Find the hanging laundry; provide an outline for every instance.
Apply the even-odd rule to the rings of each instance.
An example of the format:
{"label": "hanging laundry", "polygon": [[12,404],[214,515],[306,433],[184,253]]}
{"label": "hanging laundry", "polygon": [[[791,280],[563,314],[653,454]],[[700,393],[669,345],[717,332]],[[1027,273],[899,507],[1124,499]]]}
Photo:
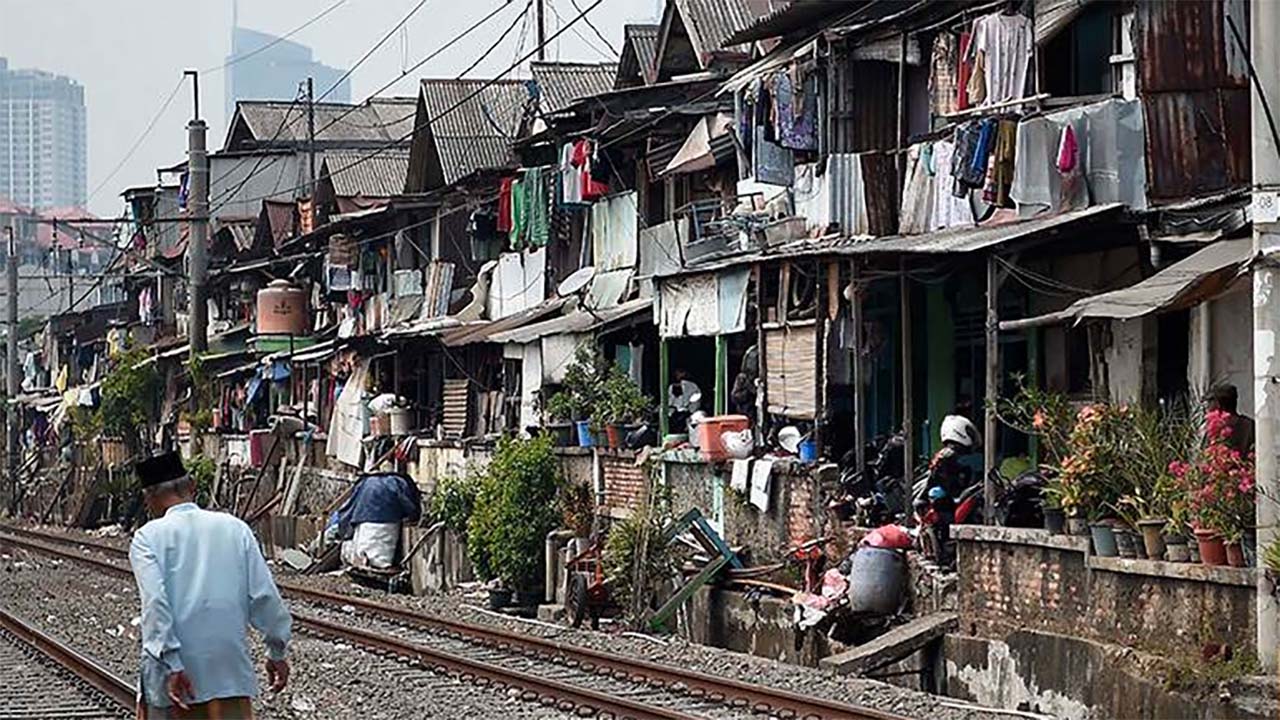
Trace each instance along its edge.
{"label": "hanging laundry", "polygon": [[933,43],[931,67],[929,82],[930,105],[934,115],[946,115],[954,113],[959,109],[959,95],[957,81],[959,75],[958,52],[958,39],[954,33],[943,31],[936,36]]}
{"label": "hanging laundry", "polygon": [[794,69],[780,72],[774,78],[774,96],[778,143],[783,147],[795,150],[817,150],[816,126],[816,90],[807,87],[809,78],[804,78],[797,82],[792,76]]}
{"label": "hanging laundry", "polygon": [[971,189],[983,187],[986,176],[995,121],[985,120],[973,121],[957,127],[955,134],[955,152],[951,168],[951,175],[956,179],[952,192],[958,197],[964,197]]}
{"label": "hanging laundry", "polygon": [[582,139],[574,144],[571,164],[578,169],[581,185],[581,197],[584,202],[590,202],[608,194],[607,182],[599,182],[594,179],[593,167],[596,160],[593,156],[593,143],[586,139]]}
{"label": "hanging laundry", "polygon": [[976,61],[982,64],[986,92],[985,99],[975,104],[994,104],[1018,99],[1024,96],[1028,69],[1034,46],[1033,23],[1028,17],[1019,13],[1008,14],[1001,12],[985,16],[975,21],[973,31],[973,53]]}
{"label": "hanging laundry", "polygon": [[1010,119],[999,119],[996,125],[991,178],[985,198],[986,202],[1002,208],[1013,207],[1010,191],[1014,178],[1017,136],[1017,121]]}
{"label": "hanging laundry", "polygon": [[525,191],[525,204],[527,228],[526,241],[530,247],[543,247],[548,244],[550,233],[550,224],[549,217],[550,201],[547,182],[551,175],[550,166],[530,168],[526,170],[522,178],[522,186]]}
{"label": "hanging laundry", "polygon": [[563,146],[561,150],[559,164],[560,198],[561,203],[569,205],[578,205],[583,204],[583,191],[582,174],[573,162],[575,143],[570,143]]}
{"label": "hanging laundry", "polygon": [[524,243],[527,218],[526,197],[523,179],[514,179],[511,185],[511,217],[509,233],[509,244],[512,250],[519,250]]}
{"label": "hanging laundry", "polygon": [[512,228],[512,190],[515,179],[507,176],[500,181],[497,205],[496,232],[509,233]]}
{"label": "hanging laundry", "polygon": [[971,108],[973,103],[968,93],[968,84],[973,70],[971,61],[969,57],[972,35],[966,31],[959,34],[958,45],[958,64],[956,80],[957,88],[957,110],[965,110]]}
{"label": "hanging laundry", "polygon": [[928,143],[920,143],[908,149],[907,171],[902,196],[902,203],[900,211],[899,232],[906,235],[927,233],[932,230],[932,211],[934,202],[933,195],[935,186],[934,177],[930,174],[928,165],[932,154],[932,146]]}
{"label": "hanging laundry", "polygon": [[933,206],[930,214],[932,230],[944,229],[953,227],[970,226],[974,224],[973,212],[968,201],[967,194],[963,197],[958,197],[949,191],[953,181],[950,171],[955,153],[955,144],[947,139],[933,143],[931,162],[929,168],[934,181]]}

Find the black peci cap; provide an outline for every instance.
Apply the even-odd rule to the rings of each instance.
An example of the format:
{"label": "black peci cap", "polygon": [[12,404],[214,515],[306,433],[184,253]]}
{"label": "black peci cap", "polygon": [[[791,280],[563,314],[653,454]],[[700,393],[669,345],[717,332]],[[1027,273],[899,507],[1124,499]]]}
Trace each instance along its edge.
{"label": "black peci cap", "polygon": [[150,487],[184,477],[187,473],[179,454],[175,452],[167,452],[146,459],[138,463],[134,468],[142,487]]}

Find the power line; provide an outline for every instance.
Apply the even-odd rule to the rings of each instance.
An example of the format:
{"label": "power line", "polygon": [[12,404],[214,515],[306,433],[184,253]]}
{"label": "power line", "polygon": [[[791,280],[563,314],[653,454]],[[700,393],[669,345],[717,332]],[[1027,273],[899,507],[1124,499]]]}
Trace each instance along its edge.
{"label": "power line", "polygon": [[338,0],[331,5],[299,26],[263,45],[248,52],[229,58],[221,65],[210,67],[200,72],[211,73],[220,71],[249,58],[259,54],[290,38],[297,33],[317,22],[347,2],[349,0]]}
{"label": "power line", "polygon": [[465,76],[474,69],[499,47],[509,34],[515,30],[517,24],[525,18],[530,8],[532,8],[534,2],[540,0],[528,0],[525,11],[512,22],[486,50],[482,53],[465,69],[458,74],[459,79]]}
{"label": "power line", "polygon": [[393,35],[406,25],[409,19],[421,9],[430,0],[420,0],[410,11],[375,44],[352,66],[348,69],[326,90],[317,98],[316,102],[321,101],[332,92],[375,52]]}
{"label": "power line", "polygon": [[[620,53],[612,44],[609,39],[605,36],[591,20],[584,18],[587,25],[612,53],[615,58],[620,58]],[[581,8],[576,0],[570,0],[571,5],[581,13]]]}
{"label": "power line", "polygon": [[183,85],[185,78],[180,78],[148,123],[141,134],[120,160],[89,194],[84,201],[86,205],[106,186],[133,156],[155,127],[158,121],[167,110]]}
{"label": "power line", "polygon": [[[602,57],[608,59],[618,59],[618,55],[606,41],[606,45],[609,49],[609,51],[602,50],[596,43],[581,32],[575,27],[572,32],[581,42],[593,52]],[[549,4],[548,7],[558,22],[563,23],[563,18],[556,9],[553,4]],[[595,31],[598,37],[599,31]],[[577,7],[576,1],[573,6]]]}
{"label": "power line", "polygon": [[[479,86],[451,105],[430,121],[434,122],[454,112],[478,96],[535,55],[538,50],[548,45],[568,30],[588,13],[600,5],[605,0],[594,0],[594,2],[536,47],[524,55],[515,63],[493,77],[482,82]],[[380,156],[387,151],[398,147],[422,129],[415,121],[415,125],[410,131],[388,143],[379,146],[349,163],[331,172],[336,175],[346,171]],[[274,195],[247,198],[242,202],[252,202],[263,199],[268,199]],[[307,186],[302,184],[282,190],[287,193]]]}

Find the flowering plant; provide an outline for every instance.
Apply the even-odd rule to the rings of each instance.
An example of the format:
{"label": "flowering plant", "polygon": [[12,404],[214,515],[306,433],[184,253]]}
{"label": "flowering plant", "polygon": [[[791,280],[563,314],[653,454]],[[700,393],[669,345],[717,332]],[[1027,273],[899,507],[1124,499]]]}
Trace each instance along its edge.
{"label": "flowering plant", "polygon": [[1131,420],[1131,411],[1125,406],[1116,406],[1105,403],[1092,403],[1080,408],[1067,439],[1066,452],[1060,461],[1057,476],[1050,489],[1060,502],[1062,508],[1068,516],[1077,517],[1083,514],[1099,515],[1108,508],[1113,508],[1124,490],[1119,469],[1122,465],[1130,435],[1125,428]]}
{"label": "flowering plant", "polygon": [[1182,496],[1176,502],[1182,504],[1186,514],[1195,527],[1219,531],[1228,542],[1239,541],[1246,529],[1253,523],[1256,482],[1253,453],[1243,453],[1230,445],[1233,429],[1230,413],[1214,410],[1206,415],[1205,443],[1196,457],[1188,461],[1172,461],[1169,466],[1169,472],[1177,481]]}

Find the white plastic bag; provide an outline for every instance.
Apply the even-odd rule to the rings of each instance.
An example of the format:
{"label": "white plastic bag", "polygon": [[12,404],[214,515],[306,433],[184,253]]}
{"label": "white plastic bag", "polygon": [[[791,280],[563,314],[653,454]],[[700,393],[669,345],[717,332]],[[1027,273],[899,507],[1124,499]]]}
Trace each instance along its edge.
{"label": "white plastic bag", "polygon": [[362,523],[355,526],[352,540],[342,545],[342,559],[347,565],[370,567],[383,569],[391,567],[394,563],[400,530],[400,523]]}

